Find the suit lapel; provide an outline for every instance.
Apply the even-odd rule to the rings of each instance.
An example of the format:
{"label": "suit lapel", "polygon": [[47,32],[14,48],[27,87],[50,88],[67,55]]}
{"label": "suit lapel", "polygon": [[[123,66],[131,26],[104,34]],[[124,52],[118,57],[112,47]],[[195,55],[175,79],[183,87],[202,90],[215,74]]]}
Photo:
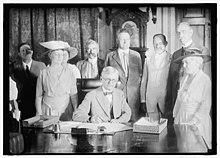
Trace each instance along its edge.
{"label": "suit lapel", "polygon": [[130,48],[129,51],[129,58],[128,71],[128,75],[129,77],[130,71],[132,68],[132,66],[133,68],[135,64],[136,66],[137,61],[136,63],[135,58],[133,54],[132,55]]}
{"label": "suit lapel", "polygon": [[113,90],[113,100],[112,98],[113,102],[112,101],[113,113],[115,119],[116,114],[119,110],[118,109],[120,108],[119,103],[119,96],[117,92],[118,91]]}
{"label": "suit lapel", "polygon": [[113,56],[112,55],[113,58],[116,62],[122,71],[124,72],[124,70],[122,66],[122,65],[118,52],[118,50],[115,50]]}
{"label": "suit lapel", "polygon": [[110,112],[109,114],[110,110],[110,103],[108,99],[104,96],[102,89],[102,87],[99,87],[97,90],[96,98],[100,106],[108,117],[110,117]]}
{"label": "suit lapel", "polygon": [[82,78],[86,78],[86,73],[88,70],[86,72],[87,66],[88,59],[87,59],[83,61],[82,66],[81,75],[82,73]]}
{"label": "suit lapel", "polygon": [[32,64],[31,65],[30,72],[35,72],[35,67],[36,63],[32,58]]}

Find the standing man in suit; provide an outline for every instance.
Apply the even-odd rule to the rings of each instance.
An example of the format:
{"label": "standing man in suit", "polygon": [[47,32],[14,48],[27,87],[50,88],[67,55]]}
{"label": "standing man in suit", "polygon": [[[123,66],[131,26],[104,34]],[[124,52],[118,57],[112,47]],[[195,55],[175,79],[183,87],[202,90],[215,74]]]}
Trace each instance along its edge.
{"label": "standing man in suit", "polygon": [[86,44],[86,52],[88,57],[87,58],[87,59],[77,62],[77,66],[81,74],[81,78],[94,78],[99,79],[102,70],[104,66],[104,61],[102,59],[98,58],[99,50],[99,46],[97,42],[93,40],[90,39]]}
{"label": "standing man in suit", "polygon": [[120,29],[117,33],[117,40],[119,45],[118,49],[107,54],[105,62],[105,66],[111,66],[115,68],[119,71],[119,81],[121,81],[117,84],[117,88],[122,89],[124,93],[127,101],[130,107],[132,112],[131,121],[135,121],[140,118],[140,113],[139,109],[140,105],[140,85],[142,74],[142,67],[141,58],[139,53],[130,49],[129,50],[130,44],[130,36],[126,29]]}
{"label": "standing man in suit", "polygon": [[[187,22],[182,22],[177,26],[177,30],[180,42],[181,42],[182,46],[179,50],[175,51],[172,56],[171,61],[168,77],[167,89],[165,105],[165,114],[169,121],[170,122],[172,123],[173,122],[172,111],[173,113],[173,108],[175,104],[179,87],[179,82],[181,79],[184,70],[182,66],[182,63],[177,63],[173,61],[175,60],[181,56],[182,56],[186,55],[184,53],[186,49],[192,48],[196,48],[198,49],[204,54],[210,55],[210,53],[208,49],[204,47],[197,44],[192,40],[193,30]],[[206,63],[203,68],[205,73],[209,74],[211,73],[211,69],[210,62],[208,64]]]}
{"label": "standing man in suit", "polygon": [[103,68],[103,70],[101,74],[101,78],[102,86],[88,93],[83,101],[79,106],[75,112],[73,114],[73,121],[86,122],[100,123],[103,122],[110,122],[114,123],[127,122],[130,120],[131,112],[131,110],[126,101],[123,91],[120,90],[116,88],[115,87],[118,81],[119,74],[117,70],[114,68],[110,66]]}
{"label": "standing man in suit", "polygon": [[40,73],[40,70],[46,68],[45,64],[41,62],[36,61],[32,59],[33,52],[31,49],[30,45],[27,43],[21,43],[18,47],[18,53],[19,57],[16,62],[14,68],[14,77],[17,84],[18,90],[18,99],[17,99],[20,111],[21,111],[21,118],[22,120],[35,116],[36,112],[35,105],[36,85],[37,79]]}

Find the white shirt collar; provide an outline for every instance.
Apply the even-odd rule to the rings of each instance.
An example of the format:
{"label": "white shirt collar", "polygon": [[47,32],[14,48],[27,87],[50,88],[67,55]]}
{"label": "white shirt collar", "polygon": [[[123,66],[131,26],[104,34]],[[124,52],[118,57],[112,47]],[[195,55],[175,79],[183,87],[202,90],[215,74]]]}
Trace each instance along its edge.
{"label": "white shirt collar", "polygon": [[31,61],[27,64],[23,62],[22,61],[24,68],[25,70],[26,68],[26,64],[28,66],[29,70],[30,70],[32,62],[32,58]]}
{"label": "white shirt collar", "polygon": [[191,45],[193,41],[192,42],[192,38],[191,40],[184,44],[183,47],[185,48]]}
{"label": "white shirt collar", "polygon": [[123,50],[119,48],[118,47],[118,52],[121,53],[129,54],[127,53],[129,53],[129,49],[125,50]]}
{"label": "white shirt collar", "polygon": [[110,91],[104,88],[104,86],[102,86],[102,89],[104,93],[107,92],[113,92],[111,91]]}
{"label": "white shirt collar", "polygon": [[97,58],[92,58],[94,59],[88,58],[88,62],[92,64],[98,63],[97,62]]}

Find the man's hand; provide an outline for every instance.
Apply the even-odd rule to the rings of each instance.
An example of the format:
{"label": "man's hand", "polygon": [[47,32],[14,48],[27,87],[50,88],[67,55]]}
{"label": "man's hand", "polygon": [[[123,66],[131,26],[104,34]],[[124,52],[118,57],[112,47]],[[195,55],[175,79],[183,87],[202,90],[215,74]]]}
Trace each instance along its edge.
{"label": "man's hand", "polygon": [[91,123],[101,123],[105,121],[100,117],[101,116],[95,115],[93,116],[92,116],[90,120],[91,120]]}
{"label": "man's hand", "polygon": [[118,119],[113,119],[109,122],[114,123],[120,123]]}
{"label": "man's hand", "polygon": [[159,121],[160,121],[160,116],[159,112],[149,112],[148,115],[150,119],[150,122]]}

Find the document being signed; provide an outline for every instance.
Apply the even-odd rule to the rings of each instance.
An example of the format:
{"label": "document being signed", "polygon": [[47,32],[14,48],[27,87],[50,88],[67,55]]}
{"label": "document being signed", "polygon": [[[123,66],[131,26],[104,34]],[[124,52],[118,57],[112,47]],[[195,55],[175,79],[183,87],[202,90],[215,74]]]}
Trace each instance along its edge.
{"label": "document being signed", "polygon": [[[102,123],[86,123],[78,122],[68,121],[64,121],[59,123],[60,125],[60,133],[71,133],[71,129],[74,128],[84,128],[88,129],[87,135],[88,134],[114,134],[115,132],[126,131],[124,130],[129,130],[133,129],[133,128],[124,124],[118,123],[108,123],[110,122]],[[100,129],[104,130],[101,132],[98,130]]]}

